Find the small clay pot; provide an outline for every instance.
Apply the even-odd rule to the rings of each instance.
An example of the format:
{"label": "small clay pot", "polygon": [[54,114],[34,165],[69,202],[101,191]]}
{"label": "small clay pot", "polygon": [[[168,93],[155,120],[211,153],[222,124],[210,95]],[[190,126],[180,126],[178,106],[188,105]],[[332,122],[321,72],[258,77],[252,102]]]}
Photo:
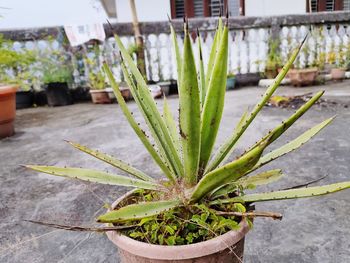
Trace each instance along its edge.
{"label": "small clay pot", "polygon": [[[121,234],[116,231],[111,231],[107,232],[108,238],[118,247],[120,263],[175,263],[237,263],[243,261],[244,243],[244,238],[249,230],[249,228],[245,220],[240,223],[240,229],[236,231],[231,231],[210,240],[198,243],[187,245],[179,245],[171,246],[150,244],[138,241]],[[112,209],[116,208],[119,203],[133,194],[133,190],[117,200],[112,205]]]}
{"label": "small clay pot", "polygon": [[16,111],[16,93],[17,87],[15,86],[0,86],[0,139],[3,138],[11,136],[14,134],[14,123]]}
{"label": "small clay pot", "polygon": [[94,104],[107,104],[111,103],[111,100],[108,94],[109,93],[104,90],[90,90],[91,97]]}
{"label": "small clay pot", "polygon": [[289,70],[289,77],[292,84],[292,85],[300,87],[301,86],[305,86],[314,84],[318,75],[318,69],[316,68],[308,68],[306,69],[293,69]]}
{"label": "small clay pot", "polygon": [[266,68],[265,71],[265,77],[268,79],[273,79],[278,75],[278,71],[277,68]]}
{"label": "small clay pot", "polygon": [[133,98],[130,90],[128,87],[120,87],[119,89],[125,101],[131,100]]}
{"label": "small clay pot", "polygon": [[332,68],[330,74],[331,72],[331,76],[333,80],[337,81],[341,81],[345,78],[345,74],[346,70],[345,68]]}

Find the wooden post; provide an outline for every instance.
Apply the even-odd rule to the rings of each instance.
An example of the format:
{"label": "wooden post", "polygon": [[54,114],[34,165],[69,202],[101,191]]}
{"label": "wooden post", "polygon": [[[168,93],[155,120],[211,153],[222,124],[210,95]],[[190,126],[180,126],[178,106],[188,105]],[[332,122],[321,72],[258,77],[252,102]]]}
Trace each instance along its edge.
{"label": "wooden post", "polygon": [[134,0],[129,0],[131,10],[133,25],[135,40],[137,48],[137,64],[138,68],[143,76],[146,78],[146,68],[145,63],[144,46],[143,37],[142,37],[139,25],[136,8]]}

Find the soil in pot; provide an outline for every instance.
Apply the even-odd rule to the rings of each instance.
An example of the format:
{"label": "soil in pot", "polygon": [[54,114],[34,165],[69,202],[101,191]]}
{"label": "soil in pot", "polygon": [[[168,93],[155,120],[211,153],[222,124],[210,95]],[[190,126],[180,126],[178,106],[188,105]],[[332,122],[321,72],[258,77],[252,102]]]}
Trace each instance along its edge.
{"label": "soil in pot", "polygon": [[17,91],[16,94],[16,109],[20,109],[32,107],[34,103],[34,95],[33,91],[29,90],[31,91]]}
{"label": "soil in pot", "polygon": [[331,72],[331,76],[333,80],[337,81],[341,81],[345,78],[345,74],[346,70],[345,68],[332,68],[330,74]]}
{"label": "soil in pot", "polygon": [[56,83],[51,83],[47,84],[46,90],[47,100],[49,106],[60,106],[71,105],[73,102],[69,88],[67,83],[66,83],[54,82]]}
{"label": "soil in pot", "polygon": [[[231,263],[242,262],[244,246],[244,238],[249,229],[247,222],[243,219],[237,226],[237,230],[232,230],[218,236],[205,241],[184,245],[164,245],[152,244],[136,240],[125,235],[120,232],[112,231],[107,232],[108,238],[118,247],[120,262],[125,263],[166,263],[170,262],[187,263],[203,263],[212,262]],[[112,209],[119,207],[120,204],[126,205],[127,204],[133,203],[134,192],[130,192],[119,199],[112,205]],[[167,221],[168,226],[172,225],[172,222]]]}
{"label": "soil in pot", "polygon": [[293,69],[289,70],[289,77],[293,86],[301,87],[302,86],[306,86],[314,84],[318,75],[318,69],[316,68],[309,68],[305,69]]}
{"label": "soil in pot", "polygon": [[3,138],[11,136],[14,134],[14,122],[16,111],[16,89],[18,89],[14,86],[0,86],[0,139]]}
{"label": "soil in pot", "polygon": [[90,90],[91,97],[94,104],[106,104],[111,103],[111,100],[109,96],[107,91],[103,90]]}

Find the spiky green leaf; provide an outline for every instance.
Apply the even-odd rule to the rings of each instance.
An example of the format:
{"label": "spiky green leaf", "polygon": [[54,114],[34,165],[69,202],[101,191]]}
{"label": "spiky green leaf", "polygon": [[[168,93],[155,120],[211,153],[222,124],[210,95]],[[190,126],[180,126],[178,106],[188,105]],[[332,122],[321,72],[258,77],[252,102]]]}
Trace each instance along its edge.
{"label": "spiky green leaf", "polygon": [[264,94],[262,98],[255,106],[249,115],[244,124],[239,131],[235,132],[218,150],[213,159],[208,166],[207,170],[208,172],[214,169],[220,165],[224,161],[229,157],[239,139],[244,133],[251,123],[279,86],[282,81],[295,60],[305,40],[295,49],[292,55],[277,76],[274,81],[269,87]]}
{"label": "spiky green leaf", "polygon": [[144,130],[143,131],[135,120],[128,108],[116,82],[110,69],[106,63],[104,63],[103,66],[104,71],[109,80],[110,83],[116,97],[119,105],[128,121],[130,125],[133,129],[152,157],[162,170],[169,179],[173,182],[175,182],[175,178],[174,175],[164,161],[150,142]]}
{"label": "spiky green leaf", "polygon": [[163,201],[147,202],[129,205],[106,213],[106,214],[99,216],[97,220],[98,222],[109,223],[116,223],[131,220],[141,219],[147,217],[156,215],[181,205],[181,202],[178,200],[171,200],[167,201]]}
{"label": "spiky green leaf", "polygon": [[176,172],[177,176],[183,176],[183,169],[182,164],[167,128],[159,112],[156,104],[141,73],[139,71],[133,60],[125,48],[120,39],[116,34],[115,39],[121,53],[126,66],[127,66],[136,81],[139,94],[144,106],[144,110],[149,118],[152,128],[157,134],[157,138],[160,142],[162,144],[162,148],[174,171]]}
{"label": "spiky green leaf", "polygon": [[164,96],[163,111],[163,117],[170,134],[173,140],[175,146],[179,155],[180,157],[181,155],[181,149],[179,133],[177,126],[169,105],[167,100]]}
{"label": "spiky green leaf", "polygon": [[149,128],[153,138],[158,148],[159,154],[166,165],[171,171],[175,175],[172,165],[166,154],[162,143],[160,139],[162,135],[161,136],[161,131],[153,114],[148,113],[148,108],[143,99],[142,89],[138,88],[134,82],[131,74],[130,76],[125,64],[122,60],[121,66],[124,77],[129,87],[133,97]]}
{"label": "spiky green leaf", "polygon": [[288,153],[297,149],[307,142],[319,132],[329,124],[333,121],[334,117],[332,117],[313,127],[295,139],[279,148],[261,157],[257,164],[253,167],[252,171],[257,169],[266,164]]}
{"label": "spiky green leaf", "polygon": [[200,125],[201,121],[200,110],[200,98],[197,77],[196,67],[192,49],[191,42],[188,30],[186,30],[184,42],[183,61],[186,62],[182,64],[181,83],[179,90],[179,104],[180,109],[179,114],[179,126],[182,146],[184,165],[185,181],[187,185],[192,186],[197,183],[197,176],[199,160],[200,144]]}
{"label": "spiky green leaf", "polygon": [[68,141],[68,143],[77,149],[86,153],[109,164],[126,172],[133,176],[146,181],[154,181],[154,179],[141,171],[135,168],[123,161],[115,158],[114,157],[96,150],[93,150],[85,146],[81,145],[77,143]]}
{"label": "spiky green leaf", "polygon": [[202,42],[198,29],[197,30],[197,40],[198,44],[199,60],[199,82],[200,92],[201,106],[202,108],[205,100],[207,89],[205,81],[205,74],[203,58],[201,40]]}
{"label": "spiky green leaf", "polygon": [[175,54],[176,61],[177,67],[177,72],[178,76],[177,78],[178,86],[180,86],[181,74],[181,72],[182,60],[180,51],[177,39],[177,36],[174,28],[171,23],[170,25],[171,33],[171,37]]}
{"label": "spiky green leaf", "polygon": [[227,65],[228,55],[228,27],[225,26],[220,42],[220,46],[218,50],[208,86],[202,114],[201,133],[200,168],[203,172],[207,164],[211,154],[211,152],[215,142],[223,111],[226,88]]}
{"label": "spiky green leaf", "polygon": [[58,176],[76,179],[103,184],[124,186],[135,187],[144,189],[157,190],[163,189],[160,185],[154,182],[149,182],[141,180],[118,175],[112,174],[106,172],[90,169],[76,168],[66,167],[45,166],[31,165],[27,165],[26,167],[36,171],[53,175]]}
{"label": "spiky green leaf", "polygon": [[211,202],[210,205],[225,203],[233,203],[237,202],[241,203],[248,202],[255,202],[275,200],[302,198],[317,196],[332,193],[346,189],[350,187],[350,182],[340,182],[342,183],[337,183],[321,186],[302,188],[286,190],[277,191],[264,193],[251,194],[232,198],[226,199],[219,199]]}
{"label": "spiky green leaf", "polygon": [[207,67],[205,82],[206,87],[208,87],[210,80],[212,72],[214,66],[217,53],[220,43],[221,36],[220,34],[222,30],[222,21],[221,16],[219,19],[218,30],[216,30],[213,41],[212,46],[209,57],[209,59]]}
{"label": "spiky green leaf", "polygon": [[192,202],[196,202],[214,190],[224,185],[237,180],[241,177],[256,164],[260,157],[267,144],[268,140],[265,141],[256,146],[236,160],[214,170],[205,175],[198,183],[195,188],[192,194],[191,199]]}
{"label": "spiky green leaf", "polygon": [[308,111],[311,107],[311,106],[315,104],[324,93],[324,91],[319,91],[321,92],[316,93],[312,98],[303,105],[292,115],[286,120],[284,121],[272,131],[266,135],[260,140],[263,141],[268,138],[268,145],[269,145],[282,135],[285,131],[295,123],[300,117],[304,115],[304,113]]}
{"label": "spiky green leaf", "polygon": [[213,193],[210,197],[212,198],[210,199],[215,199],[228,194],[231,193],[237,189],[237,186],[242,186],[240,187],[246,188],[250,186],[251,185],[258,186],[268,184],[276,181],[280,179],[283,175],[282,171],[279,169],[274,169],[276,170],[271,170],[260,173],[255,175],[243,177],[238,180],[237,181],[226,186]]}

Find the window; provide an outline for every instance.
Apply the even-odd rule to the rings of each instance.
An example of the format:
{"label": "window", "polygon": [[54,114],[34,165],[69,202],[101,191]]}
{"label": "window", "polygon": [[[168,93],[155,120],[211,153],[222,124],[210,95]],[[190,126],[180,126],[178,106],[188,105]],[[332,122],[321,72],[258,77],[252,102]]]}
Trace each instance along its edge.
{"label": "window", "polygon": [[175,5],[175,17],[173,18],[183,18],[185,15],[185,13],[184,0],[176,0],[174,1]]}
{"label": "window", "polygon": [[211,16],[218,16],[221,14],[219,13],[224,14],[224,1],[222,0],[211,0],[210,7],[211,12]]}
{"label": "window", "polygon": [[230,16],[236,16],[240,15],[241,0],[170,0],[171,6],[171,14],[172,18],[181,18],[185,16],[185,15],[190,18],[193,17],[211,17],[209,16],[217,17],[220,13],[224,15],[225,14],[224,10],[226,10],[226,5],[228,8]]}
{"label": "window", "polygon": [[343,5],[343,10],[350,11],[350,0],[344,0]]}
{"label": "window", "polygon": [[324,11],[334,11],[335,10],[334,7],[334,0],[326,0],[326,10]]}
{"label": "window", "polygon": [[193,1],[194,17],[204,17],[204,9],[203,0],[195,0]]}

